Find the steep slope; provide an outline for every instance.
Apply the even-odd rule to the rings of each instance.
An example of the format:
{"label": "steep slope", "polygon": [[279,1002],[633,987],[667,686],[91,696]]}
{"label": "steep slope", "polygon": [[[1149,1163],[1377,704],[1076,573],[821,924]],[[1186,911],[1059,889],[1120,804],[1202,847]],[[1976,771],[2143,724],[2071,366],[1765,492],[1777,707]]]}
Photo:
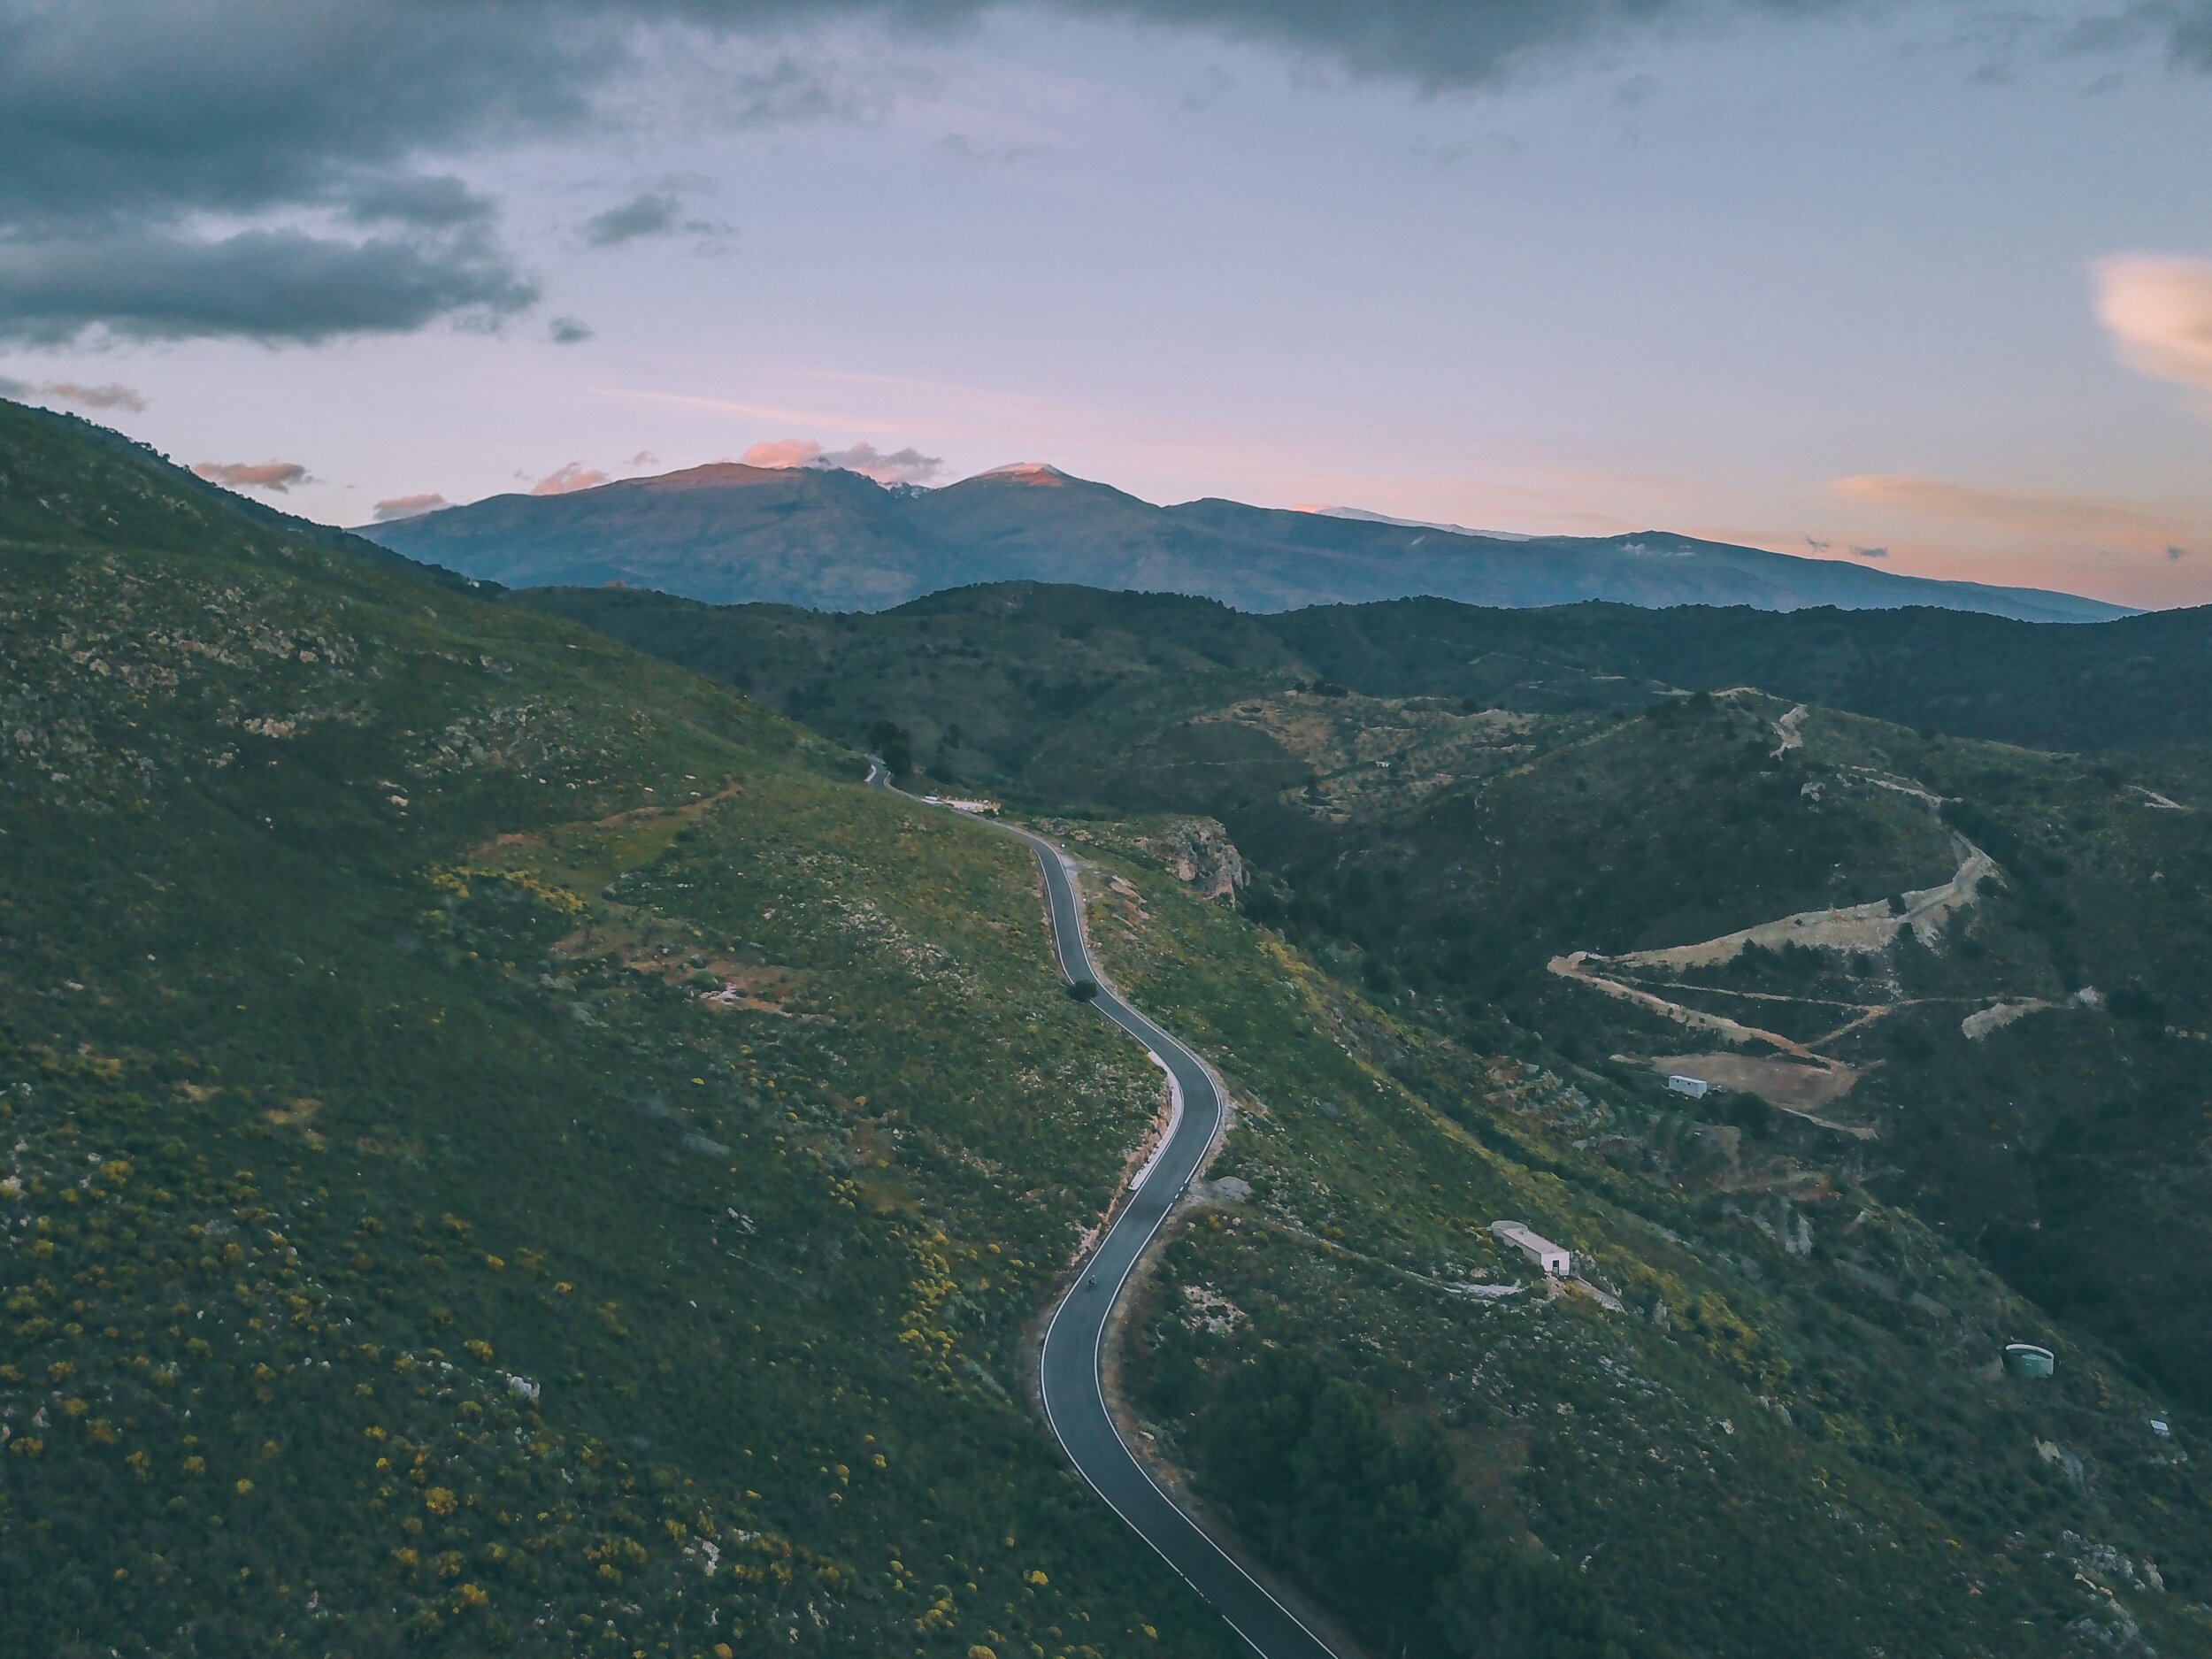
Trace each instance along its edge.
{"label": "steep slope", "polygon": [[985,833],[863,791],[849,758],[733,696],[552,621],[411,580],[172,491],[158,468],[85,447],[56,423],[0,410],[0,658],[5,659],[0,907],[0,1585],[12,1652],[231,1653],[292,1646],[351,1652],[964,1652],[979,1644],[1075,1655],[1089,1643],[1224,1655],[1219,1624],[1072,1482],[1021,1404],[1024,1329],[1160,1102],[1151,1069],[1056,989],[1026,859]]}
{"label": "steep slope", "polygon": [[1004,468],[934,490],[880,487],[855,473],[804,469],[779,472],[723,465],[545,498],[506,495],[362,531],[384,546],[472,576],[518,586],[625,582],[713,603],[769,602],[825,609],[880,609],[962,583],[1023,580],[1204,595],[1253,612],[1428,595],[1493,606],[1551,605],[1598,598],[1640,605],[1737,604],[1786,611],[1813,604],[1880,608],[1919,604],[2041,620],[2086,621],[2124,614],[2120,608],[2069,595],[1902,577],[1858,565],[1783,555],[1658,533],[1598,539],[1499,540],[1380,520],[1260,509],[1211,499],[1163,509],[1041,465]]}
{"label": "steep slope", "polygon": [[[1520,1044],[1486,1055],[1354,992],[1222,905],[1199,902],[1141,851],[1174,843],[1167,826],[1062,825],[1088,865],[1092,933],[1114,979],[1215,1059],[1240,1109],[1202,1202],[1187,1213],[1136,1315],[1123,1374],[1157,1452],[1189,1468],[1200,1499],[1237,1523],[1266,1558],[1329,1600],[1376,1651],[1711,1655],[2059,1652],[2139,1642],[2174,1653],[2212,1650],[2201,1601],[2201,1479],[2147,1421],[2155,1409],[2116,1366],[1850,1173],[1795,1171],[1732,1125],[1697,1131],[1657,1100]],[[1489,1233],[1498,1217],[1519,1217],[1577,1252],[1574,1284],[1554,1284]],[[2060,1372],[2047,1386],[2005,1377],[1994,1361],[2003,1340],[2057,1344]],[[1671,1125],[1674,1145],[1706,1155],[1636,1165],[1619,1153]]]}
{"label": "steep slope", "polygon": [[[1683,1071],[1724,1087],[1706,1116],[1781,1131],[1797,1156],[1824,1170],[1874,1163],[1872,1186],[1962,1239],[2050,1309],[2107,1336],[2177,1400],[2212,1404],[2212,1240],[2200,1077],[2212,1001],[2204,949],[2212,930],[2212,795],[2202,764],[2169,757],[2144,771],[1913,733],[1749,693],[1671,703],[1632,721],[1602,720],[1506,770],[1340,818],[1279,810],[1243,838],[1283,872],[1292,930],[1356,945],[1353,967],[1430,1005],[1504,1012],[1660,1101],[1660,1075]],[[1622,1155],[1638,1164],[1654,1151],[1635,1141]]]}

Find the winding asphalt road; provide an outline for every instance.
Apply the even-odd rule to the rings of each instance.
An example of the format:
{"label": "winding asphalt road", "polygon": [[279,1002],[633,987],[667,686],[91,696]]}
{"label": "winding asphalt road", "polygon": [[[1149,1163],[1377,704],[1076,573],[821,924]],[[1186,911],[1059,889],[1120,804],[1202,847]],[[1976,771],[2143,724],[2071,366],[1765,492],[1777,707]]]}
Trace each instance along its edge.
{"label": "winding asphalt road", "polygon": [[[1084,1479],[1265,1659],[1336,1659],[1325,1644],[1195,1525],[1159,1488],[1120,1438],[1109,1410],[1101,1369],[1108,1319],[1137,1263],[1202,1164],[1224,1118],[1225,1109],[1212,1076],[1190,1049],[1100,983],[1082,928],[1071,863],[1052,841],[1010,825],[993,826],[1029,843],[1043,872],[1056,956],[1069,981],[1099,986],[1092,1005],[1146,1048],[1168,1073],[1179,1106],[1163,1145],[1134,1179],[1134,1189],[1050,1318],[1041,1352],[1039,1379],[1048,1424]],[[893,788],[887,772],[876,761],[867,781],[877,787]]]}

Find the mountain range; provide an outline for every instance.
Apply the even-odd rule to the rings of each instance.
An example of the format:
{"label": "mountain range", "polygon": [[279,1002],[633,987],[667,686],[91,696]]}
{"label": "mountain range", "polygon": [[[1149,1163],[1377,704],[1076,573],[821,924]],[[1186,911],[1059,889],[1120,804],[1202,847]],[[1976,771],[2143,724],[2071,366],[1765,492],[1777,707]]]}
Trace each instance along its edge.
{"label": "mountain range", "polygon": [[511,587],[625,585],[719,603],[775,602],[820,610],[879,611],[946,588],[978,582],[1030,580],[1211,597],[1252,613],[1424,595],[1513,609],[1603,600],[1648,607],[1700,604],[1765,610],[1940,608],[2034,621],[2095,621],[2127,614],[2123,608],[2062,593],[1909,577],[1842,561],[1788,555],[1658,531],[1598,538],[1505,536],[1330,511],[1278,510],[1210,498],[1164,507],[1037,463],[1002,468],[936,489],[883,485],[852,471],[717,464],[556,495],[508,495],[360,530],[359,534],[409,557]]}

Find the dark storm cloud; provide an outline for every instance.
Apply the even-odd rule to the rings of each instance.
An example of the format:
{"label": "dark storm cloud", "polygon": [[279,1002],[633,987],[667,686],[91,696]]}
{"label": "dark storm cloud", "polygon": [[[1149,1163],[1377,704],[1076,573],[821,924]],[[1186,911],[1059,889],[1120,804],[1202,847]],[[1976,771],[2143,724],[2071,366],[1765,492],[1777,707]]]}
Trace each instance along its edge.
{"label": "dark storm cloud", "polygon": [[2108,11],[2096,11],[2074,20],[2061,32],[2059,50],[2086,55],[2126,50],[2148,40],[2162,45],[2170,64],[2177,69],[2212,74],[2212,0],[2138,0]]}
{"label": "dark storm cloud", "polygon": [[[308,7],[238,0],[0,0],[0,337],[53,343],[96,328],[130,337],[247,336],[280,342],[419,327],[445,318],[495,315],[529,303],[533,286],[493,235],[490,204],[434,166],[536,135],[588,134],[622,102],[606,94],[635,82],[642,42],[660,30],[753,44],[726,65],[720,118],[742,126],[837,118],[868,108],[827,60],[787,50],[823,24],[859,20],[907,34],[944,33],[1010,6],[999,0],[328,0]],[[1869,10],[1884,0],[1040,0],[1060,14],[1203,33],[1434,92],[1491,87],[1647,38],[1748,17],[1783,19]],[[2174,64],[2212,73],[2212,0],[2126,0],[2051,26],[2085,52],[2161,41]],[[664,197],[642,196],[593,221],[599,246],[693,227]],[[206,213],[244,216],[250,233],[218,239],[193,227]],[[1978,0],[1916,0],[1932,12],[1962,12]],[[303,284],[312,272],[333,280],[326,298]],[[356,234],[300,228],[303,215]]]}
{"label": "dark storm cloud", "polygon": [[388,222],[442,230],[488,222],[496,215],[492,201],[469,189],[460,179],[450,176],[403,176],[372,178],[350,187],[344,204],[348,217],[363,223]]}
{"label": "dark storm cloud", "polygon": [[[1502,86],[1521,76],[1637,41],[1747,19],[1793,19],[1899,12],[1881,0],[1059,0],[1062,11],[1192,28],[1313,57],[1356,74],[1398,78],[1432,92]],[[2077,50],[2117,50],[2147,40],[2158,42],[2176,67],[2212,73],[2212,0],[2125,0],[2116,7],[2091,2],[2068,21],[2050,21],[2053,50],[2070,40]],[[1973,17],[1981,10],[1972,0],[1921,0],[1917,9],[1933,17]]]}
{"label": "dark storm cloud", "polygon": [[[497,139],[585,118],[591,87],[619,62],[583,38],[613,30],[556,7],[352,0],[310,7],[270,6],[257,0],[89,0],[67,5],[0,1],[0,338],[53,346],[97,328],[125,338],[249,337],[274,342],[314,342],[349,333],[409,331],[442,319],[495,317],[529,303],[534,290],[489,232],[490,204],[452,177],[425,176],[416,157],[465,152]],[[332,209],[360,232],[335,235],[275,223],[223,236],[195,230],[195,214],[281,214]]]}
{"label": "dark storm cloud", "polygon": [[250,231],[212,241],[120,227],[105,235],[0,241],[0,338],[36,345],[63,345],[96,326],[128,340],[245,337],[276,342],[313,343],[347,334],[411,330],[448,316],[488,323],[534,303],[536,293],[489,244],[470,236],[429,240],[378,237],[354,243],[286,230]]}
{"label": "dark storm cloud", "polygon": [[[503,139],[586,126],[597,119],[595,96],[637,66],[640,27],[679,25],[710,37],[754,37],[761,61],[730,66],[733,119],[777,121],[838,113],[847,103],[804,65],[773,49],[819,24],[858,19],[907,32],[939,32],[1008,8],[1001,0],[338,0],[297,8],[247,0],[0,0],[0,214],[19,222],[196,208],[239,211],[340,199],[380,175],[406,173],[421,156],[459,153]],[[1188,29],[1271,45],[1438,89],[1498,84],[1545,60],[1666,31],[1746,17],[1787,19],[1873,10],[1876,0],[1042,0],[1043,10]],[[2139,0],[2114,8],[2090,7],[2067,26],[2083,50],[2160,37],[2177,61],[2212,70],[2212,0]],[[1974,0],[1919,0],[1932,12],[1969,11]]]}
{"label": "dark storm cloud", "polygon": [[347,0],[309,7],[271,6],[253,0],[88,0],[67,5],[0,0],[0,150],[12,162],[0,174],[0,210],[19,223],[203,208],[237,211],[332,198],[373,173],[402,172],[411,156],[468,145],[493,134],[583,118],[598,58],[534,6],[414,4],[411,0]]}

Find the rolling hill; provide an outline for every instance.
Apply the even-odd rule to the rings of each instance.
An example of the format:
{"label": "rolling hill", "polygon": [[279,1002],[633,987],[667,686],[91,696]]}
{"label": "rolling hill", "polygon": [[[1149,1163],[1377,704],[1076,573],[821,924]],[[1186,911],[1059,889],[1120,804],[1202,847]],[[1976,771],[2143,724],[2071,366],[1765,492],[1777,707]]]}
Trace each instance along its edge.
{"label": "rolling hill", "polygon": [[502,495],[359,532],[410,557],[511,587],[628,585],[719,603],[760,601],[835,611],[885,609],[941,589],[981,582],[1025,580],[1208,596],[1255,613],[1427,595],[1487,606],[1541,606],[1601,599],[1643,606],[1740,605],[1768,610],[1932,606],[2034,620],[2088,621],[2125,614],[2121,608],[2062,594],[1909,578],[1847,562],[1800,557],[1658,532],[1601,538],[1501,539],[1377,518],[1262,509],[1211,498],[1164,508],[1041,465],[1003,468],[936,489],[882,486],[851,472],[715,465],[554,496]]}
{"label": "rolling hill", "polygon": [[[2089,626],[2057,626],[1939,610],[1764,611],[1685,605],[1664,612],[1606,603],[1502,611],[1425,598],[1252,616],[1206,600],[1025,582],[950,589],[881,613],[827,614],[778,604],[718,606],[632,588],[518,588],[509,602],[549,611],[740,687],[842,741],[859,744],[884,719],[907,729],[925,763],[942,774],[1033,795],[1041,803],[1169,803],[1141,791],[1157,765],[1123,763],[1123,746],[1135,741],[1183,754],[1178,805],[1240,800],[1239,767],[1260,795],[1306,776],[1304,763],[1269,738],[1188,720],[1242,696],[1316,684],[1384,699],[1431,699],[1527,714],[1641,708],[1663,693],[1756,685],[1775,694],[1920,729],[2019,745],[2097,752],[2199,741],[2212,729],[2212,608],[2152,613]],[[1220,793],[1199,796],[1187,787],[1211,772]]]}

